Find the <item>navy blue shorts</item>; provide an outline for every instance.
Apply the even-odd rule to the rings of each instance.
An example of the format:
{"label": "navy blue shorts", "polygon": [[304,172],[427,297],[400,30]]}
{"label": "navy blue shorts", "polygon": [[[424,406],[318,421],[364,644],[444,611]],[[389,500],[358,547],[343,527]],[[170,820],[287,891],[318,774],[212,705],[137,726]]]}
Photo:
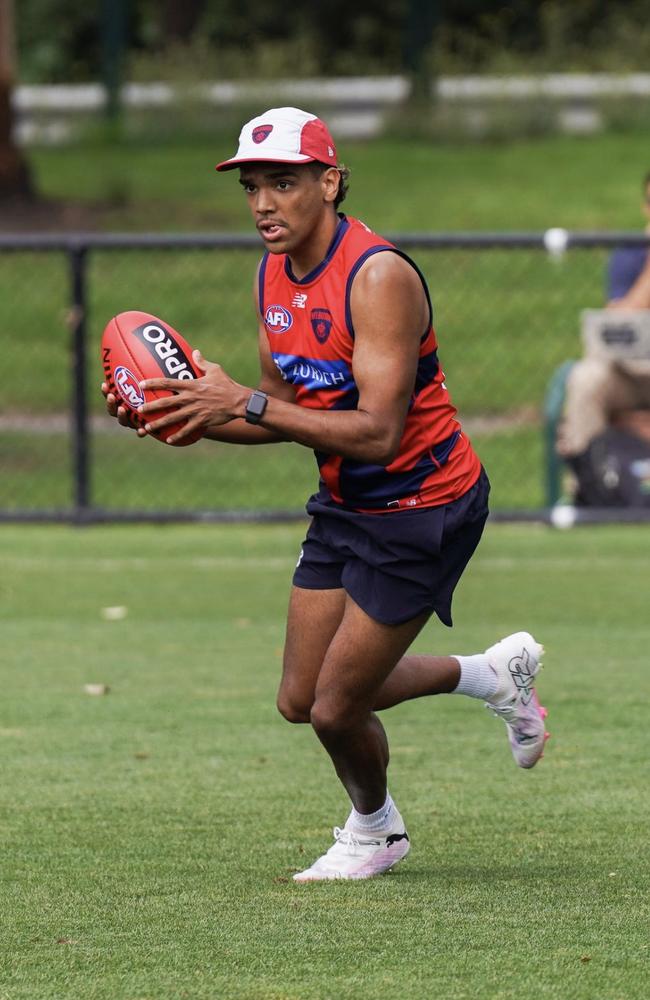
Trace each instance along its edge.
{"label": "navy blue shorts", "polygon": [[477,481],[459,500],[438,507],[399,511],[380,515],[366,514],[343,508],[319,495],[312,496],[305,507],[313,519],[305,539],[293,580],[295,586],[307,589],[344,589],[369,616],[383,624],[402,624],[426,611],[435,612],[444,624],[452,626],[451,605],[453,592],[481,537],[488,514],[489,479],[483,469]]}

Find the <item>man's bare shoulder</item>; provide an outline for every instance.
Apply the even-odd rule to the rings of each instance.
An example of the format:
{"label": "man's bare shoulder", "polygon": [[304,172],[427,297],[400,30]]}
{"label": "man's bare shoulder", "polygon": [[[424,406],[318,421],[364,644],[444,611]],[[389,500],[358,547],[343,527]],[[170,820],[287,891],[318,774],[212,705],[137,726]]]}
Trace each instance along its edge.
{"label": "man's bare shoulder", "polygon": [[350,302],[351,316],[357,342],[365,331],[376,344],[379,329],[384,330],[391,338],[402,337],[418,342],[431,317],[428,300],[421,277],[412,264],[393,251],[383,251],[374,254],[364,262],[354,280],[351,291]]}
{"label": "man's bare shoulder", "polygon": [[398,253],[389,250],[373,254],[364,262],[355,278],[352,286],[350,302],[354,324],[365,315],[373,324],[379,316],[385,322],[390,315],[401,326],[414,324],[419,337],[423,328],[430,319],[428,300],[422,278],[411,263]]}
{"label": "man's bare shoulder", "polygon": [[422,291],[422,281],[413,264],[397,252],[389,249],[374,253],[361,265],[354,282],[366,287],[371,291],[384,284],[389,284]]}

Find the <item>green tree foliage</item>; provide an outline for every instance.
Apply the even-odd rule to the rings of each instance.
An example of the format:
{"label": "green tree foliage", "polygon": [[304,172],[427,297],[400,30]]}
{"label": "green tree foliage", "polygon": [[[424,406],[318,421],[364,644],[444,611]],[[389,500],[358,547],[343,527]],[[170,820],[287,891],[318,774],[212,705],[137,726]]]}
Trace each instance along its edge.
{"label": "green tree foliage", "polygon": [[86,0],[21,0],[16,16],[16,28],[22,79],[41,82],[73,81],[97,78],[100,54],[99,26],[100,22],[99,4],[88,4]]}
{"label": "green tree foliage", "polygon": [[650,0],[628,0],[623,4],[614,4],[607,0],[545,0],[541,3],[530,0],[511,0],[507,3],[482,0],[441,0],[442,15],[437,40],[437,55],[445,70],[462,72],[499,71],[529,72],[542,71],[634,71],[646,71],[650,54],[650,33],[646,30],[650,16]]}
{"label": "green tree foliage", "polygon": [[[284,0],[131,0],[129,7],[129,54],[142,75],[161,78],[176,61],[196,76],[229,77],[297,76],[402,71],[409,67],[412,25],[435,26],[430,62],[440,71],[451,72],[600,69],[645,70],[650,60],[650,33],[645,29],[650,17],[650,0],[629,0],[624,4],[612,4],[610,0],[507,0],[365,0],[312,0],[307,4],[291,5]],[[21,0],[16,16],[22,79],[38,82],[87,80],[99,78],[102,2],[88,4],[86,0]]]}

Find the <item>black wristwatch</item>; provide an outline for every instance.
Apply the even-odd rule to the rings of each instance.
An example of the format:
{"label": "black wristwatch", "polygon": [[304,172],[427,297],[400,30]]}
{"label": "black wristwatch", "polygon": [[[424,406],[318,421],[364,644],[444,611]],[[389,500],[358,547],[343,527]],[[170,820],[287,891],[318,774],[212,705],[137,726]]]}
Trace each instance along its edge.
{"label": "black wristwatch", "polygon": [[265,412],[268,402],[268,396],[262,390],[254,390],[251,395],[246,405],[245,414],[245,421],[251,424],[259,424]]}

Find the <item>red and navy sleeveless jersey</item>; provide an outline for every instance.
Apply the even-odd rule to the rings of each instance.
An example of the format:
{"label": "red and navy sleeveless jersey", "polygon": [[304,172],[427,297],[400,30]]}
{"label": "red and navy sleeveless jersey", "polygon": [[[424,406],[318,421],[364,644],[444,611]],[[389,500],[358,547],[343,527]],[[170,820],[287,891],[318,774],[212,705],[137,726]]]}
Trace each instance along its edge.
{"label": "red and navy sleeveless jersey", "polygon": [[259,301],[272,356],[283,378],[294,386],[298,405],[316,409],[356,409],[360,397],[353,372],[354,331],[350,305],[352,283],[360,267],[373,254],[386,251],[398,253],[414,267],[423,284],[430,311],[430,322],[421,340],[418,366],[397,457],[387,466],[361,462],[333,454],[315,452],[321,476],[321,491],[335,502],[360,511],[378,513],[404,508],[439,506],[459,498],[477,481],[481,464],[456,419],[439,362],[437,343],[431,320],[431,304],[425,280],[414,262],[356,219],[342,216],[324,260],[302,280],[294,277],[288,256],[265,254],[259,269]]}

